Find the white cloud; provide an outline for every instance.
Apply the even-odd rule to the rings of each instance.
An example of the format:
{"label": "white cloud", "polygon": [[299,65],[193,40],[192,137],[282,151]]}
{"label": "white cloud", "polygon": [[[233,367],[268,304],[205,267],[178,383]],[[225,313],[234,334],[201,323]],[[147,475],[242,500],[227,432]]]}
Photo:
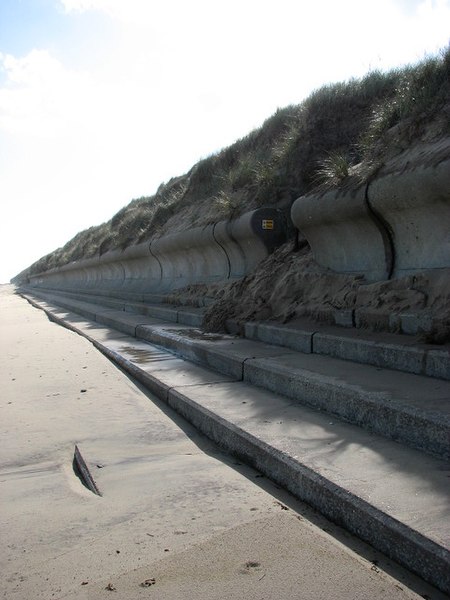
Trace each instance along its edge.
{"label": "white cloud", "polygon": [[449,28],[450,18],[450,0],[424,0],[419,6],[417,10],[417,18],[414,25],[414,29],[418,37],[416,38],[426,47],[428,52],[435,52],[450,42],[450,32]]}
{"label": "white cloud", "polygon": [[67,133],[76,123],[82,98],[80,94],[89,84],[89,78],[86,74],[69,71],[53,56],[46,50],[34,49],[21,59],[7,54],[0,55],[0,64],[6,76],[6,80],[0,91],[0,128],[7,132],[37,136],[47,138],[58,137]]}
{"label": "white cloud", "polygon": [[423,55],[448,43],[448,24],[450,17],[450,0],[318,0],[229,0],[225,2],[206,0],[152,0],[60,0],[67,11],[103,11],[123,26],[123,47],[126,53],[140,43],[144,56],[149,54],[164,72],[184,84],[185,93],[198,86],[201,94],[225,94],[225,106],[233,88],[236,94],[242,91],[241,102],[246,102],[243,96],[260,98],[262,94],[284,98],[288,89],[290,101],[296,101],[311,88],[330,78],[336,80],[354,75],[361,75],[370,68],[385,68],[420,59]]}
{"label": "white cloud", "polygon": [[[60,0],[63,6],[67,12],[74,11],[82,12],[85,11],[99,9],[104,9],[107,5],[112,3],[105,0],[102,2],[98,0]],[[101,7],[98,5],[103,5]]]}

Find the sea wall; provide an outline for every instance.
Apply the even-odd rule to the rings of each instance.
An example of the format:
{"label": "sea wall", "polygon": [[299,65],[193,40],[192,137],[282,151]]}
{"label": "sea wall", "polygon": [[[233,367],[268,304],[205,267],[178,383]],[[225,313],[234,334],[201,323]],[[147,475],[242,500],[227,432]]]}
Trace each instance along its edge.
{"label": "sea wall", "polygon": [[81,260],[29,277],[29,284],[35,287],[54,289],[83,291],[108,295],[147,294],[164,293],[196,283],[210,283],[239,278],[252,271],[256,265],[286,239],[285,216],[280,211],[270,208],[262,208],[245,214],[235,220],[218,222],[213,224],[167,235],[151,241],[128,247],[123,250],[115,250],[90,258]]}

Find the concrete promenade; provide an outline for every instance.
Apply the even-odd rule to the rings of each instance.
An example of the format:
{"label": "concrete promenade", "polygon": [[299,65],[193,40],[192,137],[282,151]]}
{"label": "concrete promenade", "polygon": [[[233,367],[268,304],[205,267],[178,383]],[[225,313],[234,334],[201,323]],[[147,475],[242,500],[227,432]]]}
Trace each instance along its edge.
{"label": "concrete promenade", "polygon": [[[61,599],[211,599],[288,600],[343,599],[399,600],[425,597],[436,600],[447,597],[334,525],[251,468],[226,455],[168,407],[132,381],[82,337],[49,321],[44,314],[13,293],[13,287],[0,286],[0,378],[2,389],[0,404],[0,521],[2,586],[0,597],[8,600]],[[94,495],[77,479],[72,464],[76,444],[102,495]]]}

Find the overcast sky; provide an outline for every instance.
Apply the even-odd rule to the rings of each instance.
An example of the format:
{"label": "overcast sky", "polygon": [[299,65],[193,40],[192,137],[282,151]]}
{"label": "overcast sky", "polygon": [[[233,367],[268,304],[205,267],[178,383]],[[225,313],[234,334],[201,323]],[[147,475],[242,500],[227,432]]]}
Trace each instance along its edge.
{"label": "overcast sky", "polygon": [[80,230],[107,220],[131,199],[153,194],[161,182],[187,171],[194,163],[249,133],[280,107],[300,102],[314,89],[326,83],[358,77],[374,69],[384,70],[415,61],[446,46],[449,40],[450,0],[0,0],[0,282],[4,282],[45,254],[64,244]]}

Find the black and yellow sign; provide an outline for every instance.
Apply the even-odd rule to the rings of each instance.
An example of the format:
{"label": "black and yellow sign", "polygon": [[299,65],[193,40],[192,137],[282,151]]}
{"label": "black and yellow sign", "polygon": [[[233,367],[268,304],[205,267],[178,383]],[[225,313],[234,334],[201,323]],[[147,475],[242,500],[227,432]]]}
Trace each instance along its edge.
{"label": "black and yellow sign", "polygon": [[270,219],[263,219],[262,222],[262,229],[265,230],[273,230],[274,228],[274,220]]}

